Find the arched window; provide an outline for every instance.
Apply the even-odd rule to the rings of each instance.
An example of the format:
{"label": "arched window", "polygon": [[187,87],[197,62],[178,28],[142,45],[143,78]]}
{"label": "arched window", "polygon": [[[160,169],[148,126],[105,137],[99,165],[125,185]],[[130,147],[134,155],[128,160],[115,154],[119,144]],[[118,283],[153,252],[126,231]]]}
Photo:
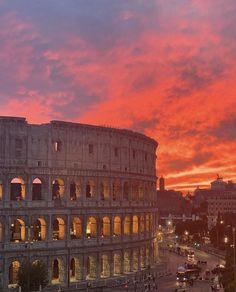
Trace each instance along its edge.
{"label": "arched window", "polygon": [[97,236],[97,222],[95,218],[93,217],[89,217],[87,222],[87,226],[86,231],[87,238],[93,238]]}
{"label": "arched window", "polygon": [[115,180],[112,185],[112,197],[114,201],[122,199],[121,198],[121,184],[119,180]]}
{"label": "arched window", "polygon": [[101,260],[101,276],[102,278],[106,278],[110,276],[110,268],[109,259],[108,255],[102,255]]}
{"label": "arched window", "polygon": [[119,253],[115,253],[113,258],[114,262],[114,275],[117,276],[115,275],[120,275],[122,270],[121,271],[122,263],[122,259],[120,254]]}
{"label": "arched window", "polygon": [[123,196],[124,200],[129,200],[129,183],[128,182],[124,182],[123,192]]}
{"label": "arched window", "polygon": [[130,258],[130,253],[129,251],[125,251],[124,254],[124,272],[127,273],[131,271],[131,267],[130,263],[131,265]]}
{"label": "arched window", "polygon": [[129,216],[125,216],[124,223],[124,235],[130,235],[130,217]]}
{"label": "arched window", "polygon": [[32,191],[32,200],[41,200],[42,198],[42,181],[38,178],[37,178],[33,180]]}
{"label": "arched window", "polygon": [[89,256],[87,259],[87,275],[86,279],[95,279],[96,277],[96,261],[94,257],[93,256]]}
{"label": "arched window", "polygon": [[138,218],[135,214],[133,217],[133,226],[132,227],[133,231],[132,229],[133,234],[138,234],[138,226],[139,228],[138,223]]}
{"label": "arched window", "polygon": [[33,226],[32,235],[32,240],[35,241],[44,241],[46,238],[46,223],[44,219],[43,218],[39,218],[34,222]]}
{"label": "arched window", "polygon": [[70,185],[70,199],[71,201],[75,200],[81,196],[81,186],[79,181],[74,181],[76,182],[72,182]]}
{"label": "arched window", "polygon": [[63,261],[64,260],[57,258],[59,259],[54,259],[52,263],[52,284],[60,284],[64,282],[65,274],[65,267]]}
{"label": "arched window", "polygon": [[18,261],[14,261],[10,264],[9,269],[9,285],[13,285],[18,283],[18,274],[20,267],[20,262]]}
{"label": "arched window", "polygon": [[15,242],[25,241],[25,224],[23,220],[21,219],[16,219],[11,225],[10,234],[10,241]]}
{"label": "arched window", "polygon": [[134,272],[138,271],[138,269],[139,255],[138,250],[134,249],[136,250],[133,250],[133,270]]}
{"label": "arched window", "polygon": [[87,181],[86,188],[86,198],[91,198],[95,196],[95,184],[93,180],[91,179]]}
{"label": "arched window", "polygon": [[100,194],[101,200],[109,200],[109,185],[107,180],[105,180],[101,182],[100,187]]}
{"label": "arched window", "polygon": [[64,194],[65,187],[64,186],[64,181],[61,179],[55,179],[52,184],[52,196],[53,200],[59,199],[63,198]]}
{"label": "arched window", "polygon": [[145,264],[145,249],[142,247],[140,251],[140,263],[141,269],[144,269],[146,265]]}
{"label": "arched window", "polygon": [[70,262],[70,282],[77,282],[81,280],[81,271],[82,267],[81,266],[80,259],[76,257],[74,258],[72,258]]}
{"label": "arched window", "polygon": [[111,236],[110,235],[110,221],[109,217],[103,217],[102,222],[102,233],[101,235],[105,237]]}
{"label": "arched window", "polygon": [[116,236],[121,236],[121,218],[119,216],[115,216],[114,219],[114,230],[113,234]]}
{"label": "arched window", "polygon": [[79,217],[74,217],[71,224],[70,235],[71,235],[71,239],[78,239],[82,237],[82,223]]}
{"label": "arched window", "polygon": [[25,184],[22,178],[14,178],[11,180],[10,195],[10,200],[14,201],[18,201],[26,199],[25,198]]}
{"label": "arched window", "polygon": [[53,222],[53,240],[63,240],[65,236],[65,224],[63,219],[61,218],[56,218]]}

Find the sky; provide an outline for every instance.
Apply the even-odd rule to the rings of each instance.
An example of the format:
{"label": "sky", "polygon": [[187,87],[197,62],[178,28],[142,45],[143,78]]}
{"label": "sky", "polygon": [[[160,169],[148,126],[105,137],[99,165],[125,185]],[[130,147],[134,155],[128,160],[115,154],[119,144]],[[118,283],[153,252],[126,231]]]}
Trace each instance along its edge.
{"label": "sky", "polygon": [[236,179],[236,8],[236,0],[64,0],[18,0],[6,1],[0,0],[0,115],[23,116],[31,123],[44,123],[53,120],[62,120],[132,129],[152,137],[158,141],[159,145],[157,153],[157,174],[166,178],[167,188],[172,188],[192,191],[196,186],[205,187],[220,174],[227,180]]}

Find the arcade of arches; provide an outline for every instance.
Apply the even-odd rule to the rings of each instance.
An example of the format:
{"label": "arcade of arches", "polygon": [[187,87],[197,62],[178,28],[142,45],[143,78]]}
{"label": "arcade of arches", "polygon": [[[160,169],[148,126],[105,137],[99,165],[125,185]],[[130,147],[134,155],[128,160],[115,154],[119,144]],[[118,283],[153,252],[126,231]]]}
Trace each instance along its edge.
{"label": "arcade of arches", "polygon": [[[75,256],[70,256],[70,261],[67,256],[50,257],[49,266],[50,264],[49,273],[51,285],[62,284],[68,281],[68,270],[69,272],[69,279],[70,283],[77,282],[84,280],[95,280],[101,278],[107,278],[111,276],[119,276],[126,273],[135,272],[145,269],[148,265],[154,261],[153,256],[153,250],[151,246],[146,246],[146,247],[124,250],[116,250],[101,254],[97,253],[86,255],[79,254]],[[11,285],[17,284],[17,276],[20,266],[24,263],[22,259],[11,261],[8,267],[8,284]],[[41,260],[34,260],[35,263]],[[84,266],[81,264],[84,263]]]}
{"label": "arcade of arches", "polygon": [[[51,181],[50,193],[52,194],[48,197],[52,200],[65,200],[75,201],[82,198],[84,193],[84,198],[96,198],[102,201],[112,200],[117,201],[121,200],[138,201],[142,200],[151,201],[155,199],[155,195],[153,191],[155,189],[155,185],[150,182],[123,181],[119,179],[111,179],[105,178],[99,182],[94,178],[78,178],[73,181],[65,182],[65,180],[61,178],[56,178]],[[42,178],[34,178],[30,184],[26,184],[24,179],[21,177],[16,177],[11,179],[9,188],[0,180],[0,200],[4,200],[5,196],[5,192],[8,188],[9,190],[9,197],[11,201],[19,201],[28,199],[28,193],[32,201],[44,200],[43,193],[48,187]],[[68,192],[68,197],[65,196]]]}

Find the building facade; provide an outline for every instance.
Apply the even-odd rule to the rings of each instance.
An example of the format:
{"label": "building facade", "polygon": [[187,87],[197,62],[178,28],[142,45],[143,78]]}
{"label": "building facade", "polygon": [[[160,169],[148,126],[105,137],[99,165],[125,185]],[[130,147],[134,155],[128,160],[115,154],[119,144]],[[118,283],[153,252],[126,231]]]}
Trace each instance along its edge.
{"label": "building facade", "polygon": [[24,118],[10,117],[0,117],[0,262],[1,288],[17,285],[17,274],[20,267],[25,263],[43,262],[48,268],[50,285],[70,286],[88,281],[98,282],[103,279],[117,278],[125,274],[131,274],[146,269],[155,262],[157,250],[155,234],[157,219],[156,196],[156,154],[157,142],[146,136],[132,131],[57,121],[39,125],[29,124]]}

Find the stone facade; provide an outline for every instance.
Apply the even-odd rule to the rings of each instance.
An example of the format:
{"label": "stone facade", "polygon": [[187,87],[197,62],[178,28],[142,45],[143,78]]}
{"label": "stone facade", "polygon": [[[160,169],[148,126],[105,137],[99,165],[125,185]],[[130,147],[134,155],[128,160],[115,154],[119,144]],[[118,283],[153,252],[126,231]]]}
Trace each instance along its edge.
{"label": "stone facade", "polygon": [[0,250],[1,284],[2,288],[17,284],[16,276],[18,268],[26,262],[43,261],[48,267],[50,284],[62,286],[114,277],[143,270],[154,263],[156,251],[155,240],[155,227],[157,222],[156,193],[156,154],[157,142],[141,134],[126,130],[57,121],[39,125],[28,124],[24,118],[10,117],[0,117]]}

